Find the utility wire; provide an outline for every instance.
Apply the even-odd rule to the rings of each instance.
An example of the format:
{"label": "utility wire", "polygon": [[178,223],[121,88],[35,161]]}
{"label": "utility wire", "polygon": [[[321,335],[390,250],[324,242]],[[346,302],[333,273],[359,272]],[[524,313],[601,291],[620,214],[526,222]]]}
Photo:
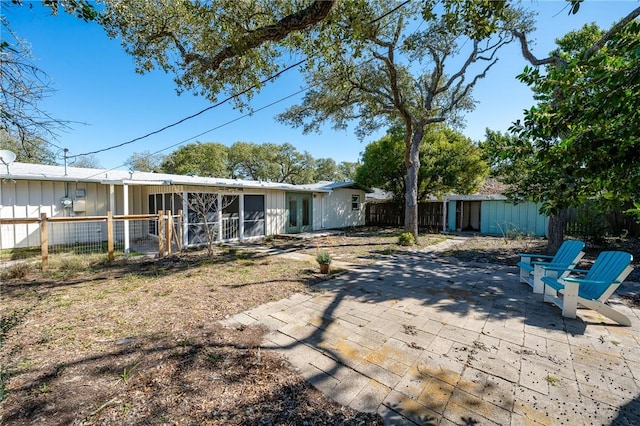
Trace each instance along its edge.
{"label": "utility wire", "polygon": [[287,71],[302,64],[307,61],[307,58],[287,67],[275,74],[241,91],[229,96],[223,100],[200,111],[154,131],[148,133],[144,135],[133,139],[110,147],[86,153],[70,156],[67,158],[73,158],[96,154],[127,145],[161,132],[198,116],[212,109],[220,106],[256,88],[260,85],[269,82]]}
{"label": "utility wire", "polygon": [[[231,95],[223,100],[204,109],[196,113],[156,130],[122,143],[98,150],[76,155],[68,156],[68,158],[75,158],[83,156],[91,155],[103,152],[130,144],[149,137],[196,117],[210,110],[220,106],[250,91],[255,89],[259,86],[273,80],[286,72],[307,62],[308,58],[302,60],[285,68],[261,81],[237,93]],[[379,21],[400,9],[411,2],[411,0],[407,0],[368,23],[371,24]],[[245,117],[248,115],[244,115],[240,117]]]}
{"label": "utility wire", "polygon": [[[205,131],[159,150],[142,157],[140,158],[147,158],[190,141],[211,132],[219,129],[261,111],[295,96],[308,90],[312,87],[308,86],[290,94],[250,112],[237,117]],[[115,170],[125,164],[120,165],[106,170],[107,172]],[[105,172],[103,170],[95,175],[88,176],[87,178],[95,177]]]}

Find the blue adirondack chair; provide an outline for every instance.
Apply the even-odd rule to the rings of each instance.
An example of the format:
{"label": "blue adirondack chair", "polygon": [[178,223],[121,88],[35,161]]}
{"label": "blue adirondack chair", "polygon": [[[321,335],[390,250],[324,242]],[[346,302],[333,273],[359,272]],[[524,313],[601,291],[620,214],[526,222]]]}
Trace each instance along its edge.
{"label": "blue adirondack chair", "polygon": [[[578,240],[568,240],[563,242],[561,246],[554,256],[535,254],[519,254],[521,260],[517,265],[520,269],[520,281],[529,284],[533,289],[534,293],[543,294],[544,286],[541,280],[542,276],[549,276],[557,279],[562,273],[558,275],[559,271],[574,268],[579,261],[584,255],[583,249],[586,243]],[[544,269],[543,266],[552,266],[558,269]],[[564,272],[565,276],[569,272]]]}
{"label": "blue adirondack chair", "polygon": [[[568,270],[570,275],[562,275],[557,278],[543,277],[544,289],[544,300],[552,303],[561,308],[563,317],[575,318],[578,305],[592,309],[620,324],[626,326],[630,326],[631,322],[628,317],[615,310],[605,303],[633,269],[630,265],[633,258],[631,254],[619,251],[607,251],[600,253],[590,270],[582,270],[572,269]],[[575,276],[575,274],[587,274],[582,278]]]}

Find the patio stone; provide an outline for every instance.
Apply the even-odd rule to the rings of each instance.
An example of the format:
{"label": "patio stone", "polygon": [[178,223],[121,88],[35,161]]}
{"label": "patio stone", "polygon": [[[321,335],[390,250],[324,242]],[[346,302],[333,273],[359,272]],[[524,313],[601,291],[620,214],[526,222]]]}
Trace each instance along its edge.
{"label": "patio stone", "polygon": [[[232,327],[260,323],[272,330],[265,337],[264,348],[280,352],[314,386],[339,403],[363,411],[379,413],[387,424],[476,424],[483,425],[640,424],[640,309],[620,306],[635,321],[633,327],[619,327],[586,309],[578,310],[578,319],[564,319],[558,309],[543,302],[541,297],[519,282],[516,268],[493,265],[475,265],[444,261],[425,254],[417,253],[408,257],[386,259],[376,264],[353,268],[349,272],[314,286],[320,293],[301,293],[277,302],[272,302],[222,321],[223,326]],[[621,303],[614,295],[611,303]]]}

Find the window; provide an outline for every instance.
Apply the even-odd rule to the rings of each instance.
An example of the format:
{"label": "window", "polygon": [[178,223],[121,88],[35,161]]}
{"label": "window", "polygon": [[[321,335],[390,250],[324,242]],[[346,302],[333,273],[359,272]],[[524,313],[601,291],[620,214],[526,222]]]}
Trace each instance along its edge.
{"label": "window", "polygon": [[352,194],[351,206],[352,210],[360,210],[360,195],[354,194],[353,196]]}

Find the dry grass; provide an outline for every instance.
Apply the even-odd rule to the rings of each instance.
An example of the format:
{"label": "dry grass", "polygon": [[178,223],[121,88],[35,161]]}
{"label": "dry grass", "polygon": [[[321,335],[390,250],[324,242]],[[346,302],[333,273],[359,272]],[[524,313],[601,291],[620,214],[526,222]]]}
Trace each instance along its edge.
{"label": "dry grass", "polygon": [[[37,268],[18,265],[1,270],[0,320],[0,423],[5,424],[225,424],[383,424],[378,415],[359,413],[328,400],[292,370],[284,359],[259,347],[264,331],[259,328],[222,329],[217,320],[298,292],[314,292],[314,285],[327,277],[319,274],[315,262],[265,254],[258,246],[217,247],[214,258],[206,258],[206,252],[190,252],[162,260],[134,258],[107,265],[102,257],[54,256],[48,271],[42,274]],[[270,240],[259,244],[284,252],[315,254],[318,247],[328,249],[337,261],[366,264],[386,255],[400,255],[408,250],[419,250],[444,240],[445,236],[421,236],[418,247],[404,247],[397,244],[398,229],[360,229],[340,235],[305,241]],[[474,238],[442,254],[466,261],[514,264],[520,251],[539,251],[544,242],[537,240],[513,240]]]}

